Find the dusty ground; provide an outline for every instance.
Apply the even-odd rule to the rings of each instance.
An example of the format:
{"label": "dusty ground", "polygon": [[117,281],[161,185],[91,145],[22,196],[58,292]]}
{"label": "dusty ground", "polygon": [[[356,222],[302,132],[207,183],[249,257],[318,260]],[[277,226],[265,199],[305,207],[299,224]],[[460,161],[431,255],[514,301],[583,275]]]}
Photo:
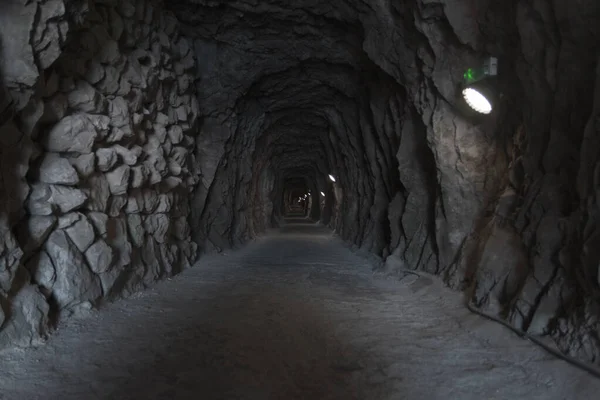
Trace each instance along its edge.
{"label": "dusty ground", "polygon": [[203,258],[199,265],[134,297],[110,305],[83,318],[72,319],[39,348],[0,352],[0,399],[84,399],[344,399],[478,399],[595,399],[600,391],[600,381],[552,357],[498,325],[468,313],[461,305],[461,296],[427,277],[399,282],[373,277],[369,263],[347,250],[329,231],[313,225],[291,224],[234,253]]}

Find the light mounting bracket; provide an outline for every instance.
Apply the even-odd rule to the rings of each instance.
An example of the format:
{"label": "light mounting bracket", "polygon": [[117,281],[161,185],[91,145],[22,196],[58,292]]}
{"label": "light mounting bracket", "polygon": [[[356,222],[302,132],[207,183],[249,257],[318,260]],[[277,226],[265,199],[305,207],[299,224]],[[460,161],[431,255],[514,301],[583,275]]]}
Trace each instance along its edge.
{"label": "light mounting bracket", "polygon": [[487,57],[479,67],[473,68],[469,68],[464,72],[463,76],[464,84],[468,85],[484,79],[487,77],[498,76],[498,59],[495,57]]}

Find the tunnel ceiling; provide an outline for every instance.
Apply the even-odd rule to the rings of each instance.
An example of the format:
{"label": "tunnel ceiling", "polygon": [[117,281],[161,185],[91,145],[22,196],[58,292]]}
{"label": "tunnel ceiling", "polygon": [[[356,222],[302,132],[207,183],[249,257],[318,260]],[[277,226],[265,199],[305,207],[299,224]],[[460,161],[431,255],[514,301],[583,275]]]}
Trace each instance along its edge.
{"label": "tunnel ceiling", "polygon": [[[229,109],[249,119],[260,115],[263,120],[255,132],[258,155],[284,178],[290,168],[314,181],[330,171],[343,169],[345,161],[361,153],[360,133],[336,125],[357,122],[348,120],[358,115],[357,109],[368,95],[369,87],[375,83],[383,71],[363,51],[364,34],[358,10],[367,12],[370,8],[362,3],[358,7],[341,2],[335,6],[309,2],[295,3],[293,7],[277,2],[263,2],[259,5],[240,2],[169,2],[169,7],[186,27],[185,32],[198,39],[199,54],[208,54],[213,62],[200,72],[200,85],[215,85],[215,90],[207,90],[211,95],[201,101],[201,106],[209,116],[213,110]],[[346,144],[333,143],[329,135],[341,135],[357,152],[348,151]]]}
{"label": "tunnel ceiling", "polygon": [[[282,223],[284,192],[295,185],[324,193],[309,215],[335,230],[342,239],[377,256],[382,270],[394,274],[408,267],[440,275],[451,287],[465,291],[474,304],[533,334],[550,335],[562,349],[586,360],[600,361],[600,304],[598,175],[600,136],[599,42],[600,3],[596,0],[565,1],[423,0],[389,1],[300,1],[10,0],[0,2],[0,201],[0,345],[31,342],[57,318],[85,305],[131,293],[194,263],[201,254],[235,247]],[[498,57],[500,73],[494,83],[497,104],[490,116],[474,116],[460,96],[464,69],[479,66],[488,55]]]}

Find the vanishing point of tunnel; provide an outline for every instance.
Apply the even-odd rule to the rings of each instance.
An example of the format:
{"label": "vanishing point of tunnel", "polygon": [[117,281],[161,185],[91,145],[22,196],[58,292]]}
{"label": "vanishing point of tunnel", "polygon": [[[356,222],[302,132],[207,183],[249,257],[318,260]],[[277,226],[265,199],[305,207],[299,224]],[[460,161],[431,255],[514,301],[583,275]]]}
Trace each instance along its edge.
{"label": "vanishing point of tunnel", "polygon": [[596,0],[0,0],[0,400],[175,399],[239,400],[296,399],[518,399],[598,399],[600,379],[600,1]]}

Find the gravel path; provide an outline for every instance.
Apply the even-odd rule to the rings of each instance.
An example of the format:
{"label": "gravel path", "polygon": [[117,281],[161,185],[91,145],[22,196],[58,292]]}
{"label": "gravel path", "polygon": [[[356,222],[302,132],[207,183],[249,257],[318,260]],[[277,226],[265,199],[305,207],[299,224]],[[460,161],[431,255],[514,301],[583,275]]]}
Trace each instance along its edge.
{"label": "gravel path", "polygon": [[0,398],[25,400],[110,399],[344,399],[439,399],[450,400],[483,399],[596,399],[600,390],[600,381],[549,355],[501,327],[471,314],[462,307],[460,295],[447,289],[434,279],[410,277],[400,282],[373,277],[368,262],[349,251],[331,232],[311,224],[290,224],[235,252],[203,258],[199,265],[132,298],[109,305],[84,317],[70,320],[41,347],[0,352]]}

